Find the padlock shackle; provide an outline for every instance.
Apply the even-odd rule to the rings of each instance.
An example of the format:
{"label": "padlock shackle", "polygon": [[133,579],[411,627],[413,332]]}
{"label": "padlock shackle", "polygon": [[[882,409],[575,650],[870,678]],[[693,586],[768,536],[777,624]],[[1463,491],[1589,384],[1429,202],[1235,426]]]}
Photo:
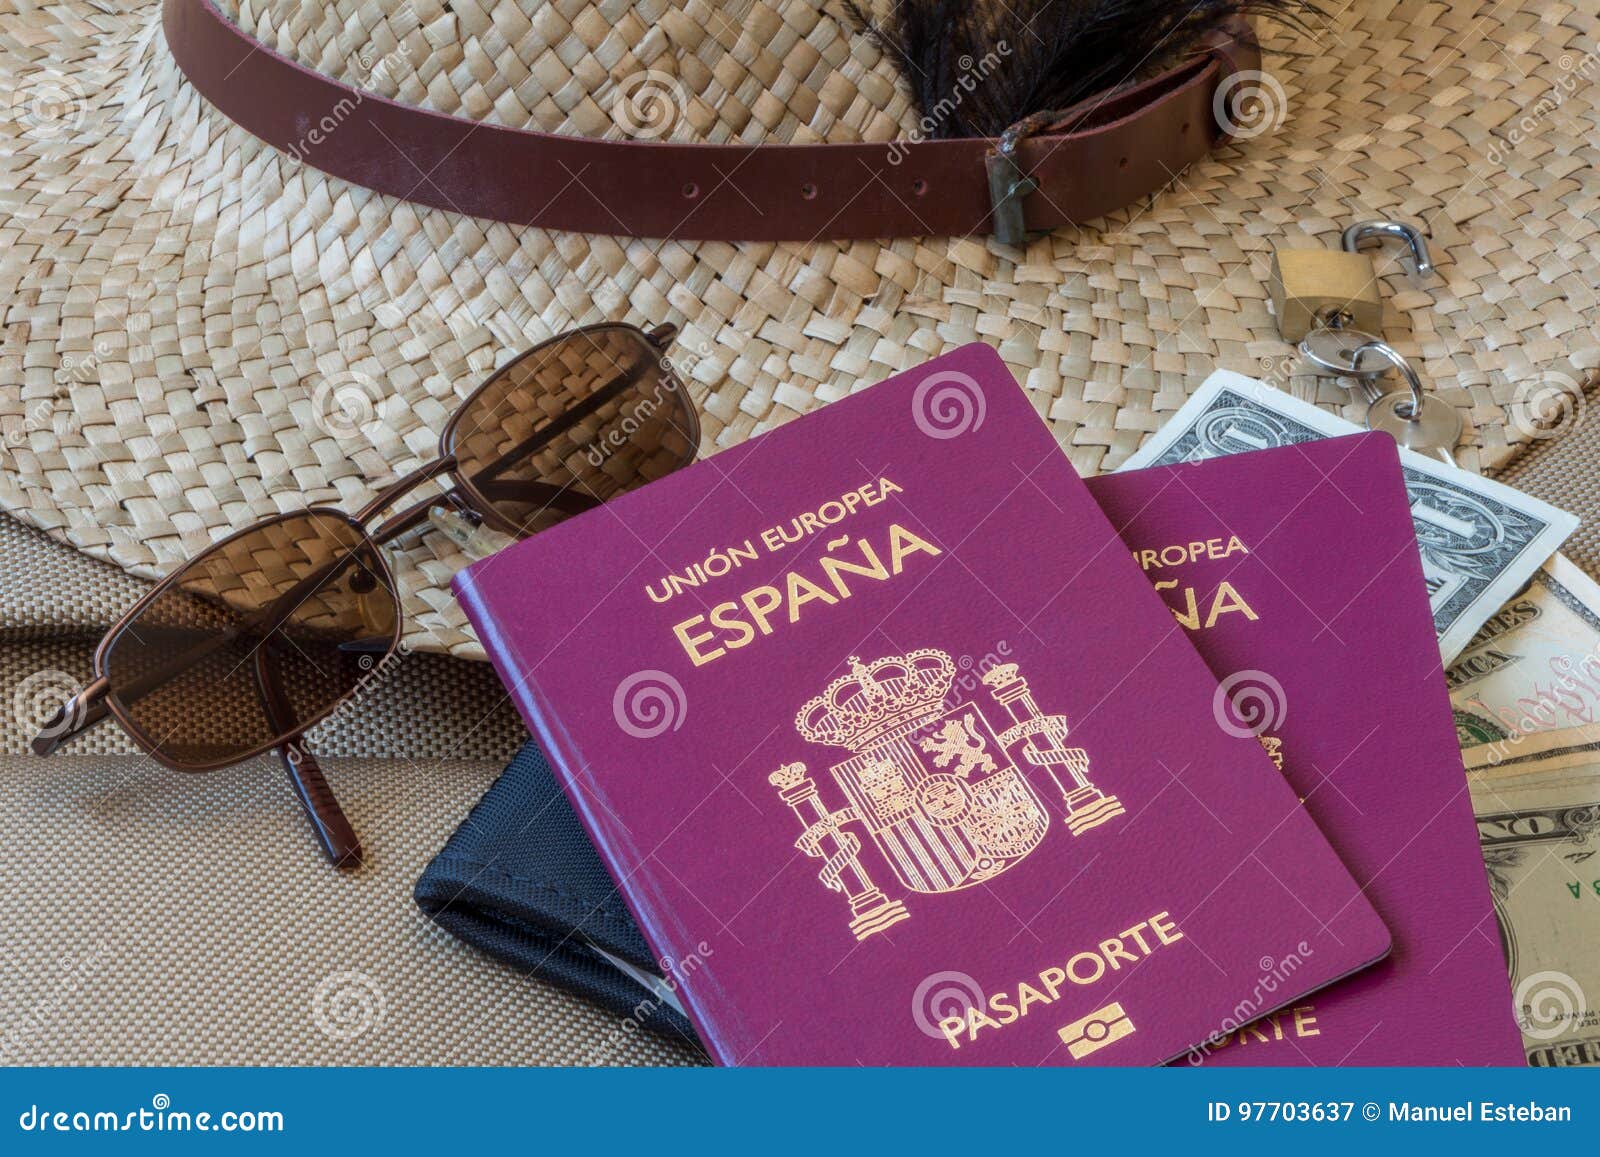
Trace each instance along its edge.
{"label": "padlock shackle", "polygon": [[1345,251],[1355,253],[1367,239],[1398,238],[1406,243],[1410,250],[1417,273],[1421,276],[1427,276],[1434,271],[1426,241],[1418,230],[1405,223],[1386,220],[1370,220],[1352,224],[1343,231],[1341,242]]}

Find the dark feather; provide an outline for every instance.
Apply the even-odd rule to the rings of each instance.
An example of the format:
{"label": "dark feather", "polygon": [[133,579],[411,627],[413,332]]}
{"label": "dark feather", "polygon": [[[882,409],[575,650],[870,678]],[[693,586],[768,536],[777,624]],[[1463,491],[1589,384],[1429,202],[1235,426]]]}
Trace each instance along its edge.
{"label": "dark feather", "polygon": [[1312,20],[1325,17],[1314,0],[901,0],[879,21],[856,0],[843,0],[849,17],[897,64],[931,137],[996,136],[1030,113],[1066,108],[1087,98],[1146,77],[1191,55],[1207,33],[1234,16],[1260,16],[1306,32]]}

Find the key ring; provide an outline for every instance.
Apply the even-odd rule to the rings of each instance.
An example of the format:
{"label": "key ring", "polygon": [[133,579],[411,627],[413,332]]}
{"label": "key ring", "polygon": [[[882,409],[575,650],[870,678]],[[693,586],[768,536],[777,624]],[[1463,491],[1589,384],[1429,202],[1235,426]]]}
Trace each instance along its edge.
{"label": "key ring", "polygon": [[1383,395],[1371,404],[1366,415],[1369,429],[1387,431],[1403,447],[1431,455],[1442,454],[1448,461],[1451,448],[1459,441],[1462,431],[1462,416],[1453,406],[1434,395],[1427,393],[1417,372],[1400,353],[1381,340],[1373,340],[1357,348],[1351,355],[1352,363],[1368,356],[1380,358],[1399,371],[1406,382],[1408,389]]}
{"label": "key ring", "polygon": [[1348,325],[1348,314],[1333,314],[1322,320],[1302,338],[1298,347],[1301,354],[1316,372],[1324,376],[1349,376],[1371,378],[1386,372],[1389,367],[1380,356],[1369,356],[1359,351],[1369,351],[1369,347],[1383,344],[1380,338],[1369,332]]}
{"label": "key ring", "polygon": [[1410,390],[1410,400],[1402,398],[1392,407],[1398,416],[1409,421],[1424,410],[1426,401],[1424,390],[1420,377],[1408,361],[1391,346],[1379,339],[1374,338],[1358,346],[1349,353],[1352,368],[1343,372],[1354,374],[1359,372],[1355,369],[1369,354],[1388,363],[1386,367],[1379,368],[1376,372],[1381,373],[1390,367],[1399,370]]}

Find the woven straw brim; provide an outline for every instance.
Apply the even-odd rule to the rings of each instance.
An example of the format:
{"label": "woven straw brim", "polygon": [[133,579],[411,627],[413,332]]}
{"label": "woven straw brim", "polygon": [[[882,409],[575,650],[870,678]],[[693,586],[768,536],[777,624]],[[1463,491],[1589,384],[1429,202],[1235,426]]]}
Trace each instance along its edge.
{"label": "woven straw brim", "polygon": [[[1272,247],[1332,246],[1353,220],[1389,216],[1423,224],[1439,274],[1425,284],[1384,263],[1385,335],[1466,418],[1463,464],[1491,467],[1525,438],[1518,407],[1600,359],[1591,312],[1597,304],[1595,143],[1600,137],[1596,12],[1537,3],[1370,2],[1342,12],[1316,40],[1269,37],[1268,69],[1262,131],[1221,149],[1147,202],[1012,251],[983,238],[811,244],[693,244],[574,235],[493,225],[372,195],[296,164],[217,116],[181,77],[165,52],[154,0],[124,9],[86,0],[44,6],[0,0],[0,79],[11,99],[0,155],[0,296],[6,307],[0,378],[0,506],[138,575],[159,575],[248,520],[315,502],[357,508],[383,483],[429,458],[455,401],[514,352],[567,327],[603,320],[682,325],[677,360],[703,413],[703,452],[712,452],[973,338],[996,344],[1082,473],[1115,467],[1218,366],[1265,378],[1360,420],[1365,403],[1338,382],[1301,374],[1269,311],[1265,286]],[[909,130],[916,116],[878,53],[806,3],[658,6],[420,3],[389,13],[346,0],[275,16],[269,3],[239,16],[282,52],[441,110],[564,131],[617,134],[616,98],[637,69],[668,75],[681,101],[670,134],[715,139],[884,139]],[[414,648],[480,655],[447,581],[469,559],[440,533],[405,540],[393,557]]]}

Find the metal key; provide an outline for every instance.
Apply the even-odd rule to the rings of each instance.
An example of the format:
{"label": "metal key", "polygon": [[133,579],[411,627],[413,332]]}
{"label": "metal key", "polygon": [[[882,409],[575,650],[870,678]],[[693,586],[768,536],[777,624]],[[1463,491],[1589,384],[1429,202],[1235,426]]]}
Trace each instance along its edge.
{"label": "metal key", "polygon": [[1368,428],[1390,433],[1400,445],[1417,452],[1439,457],[1448,464],[1456,465],[1452,452],[1461,437],[1463,424],[1459,411],[1436,395],[1425,391],[1419,376],[1407,360],[1385,342],[1373,341],[1358,349],[1352,360],[1365,356],[1381,358],[1400,372],[1406,381],[1408,389],[1382,395],[1370,404],[1367,414]]}

